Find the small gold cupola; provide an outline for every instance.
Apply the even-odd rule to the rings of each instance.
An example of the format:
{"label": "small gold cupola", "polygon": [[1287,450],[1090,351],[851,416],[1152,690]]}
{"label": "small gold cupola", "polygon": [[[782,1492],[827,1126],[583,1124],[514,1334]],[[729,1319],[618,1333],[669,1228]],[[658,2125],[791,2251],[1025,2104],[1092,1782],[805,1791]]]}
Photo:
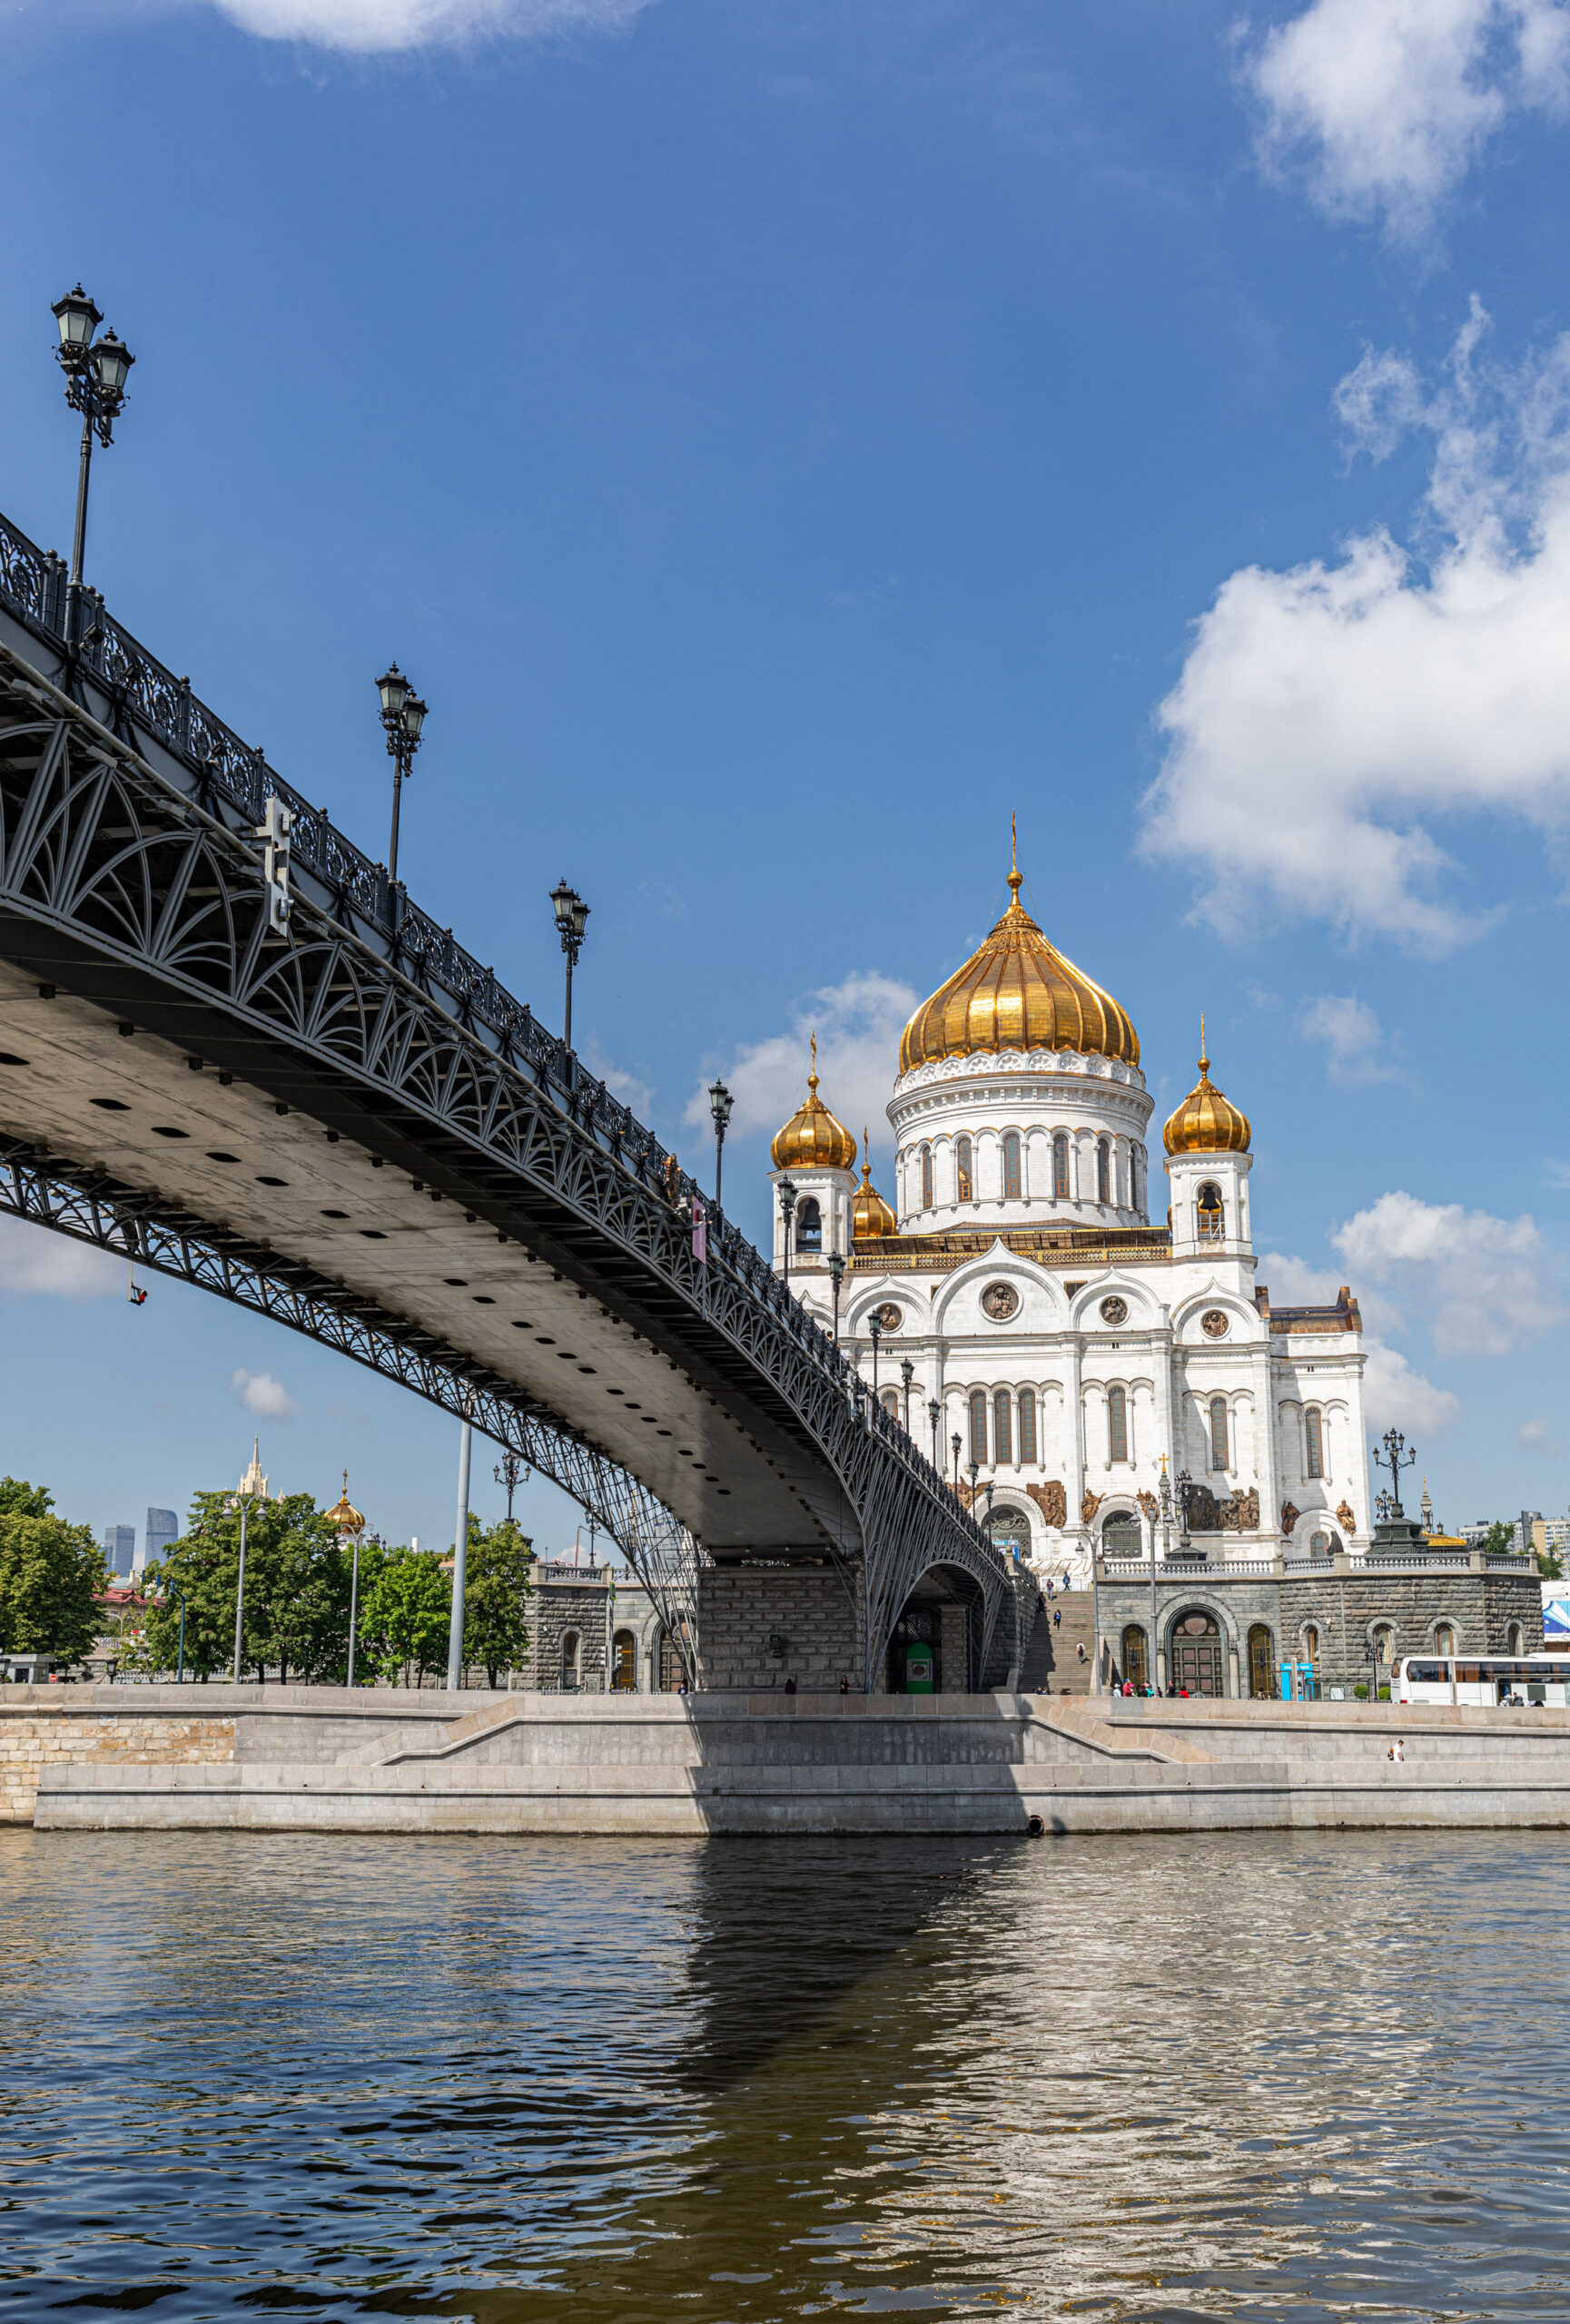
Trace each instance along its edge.
{"label": "small gold cupola", "polygon": [[808,1078],[808,1098],[775,1136],[771,1145],[771,1158],[775,1170],[854,1170],[857,1150],[854,1137],[818,1097],[815,1031],[811,1043],[812,1064]]}
{"label": "small gold cupola", "polygon": [[[853,1197],[851,1214],[853,1238],[857,1241],[883,1238],[897,1235],[897,1222],[894,1213],[872,1184],[870,1160],[863,1158],[861,1184]],[[864,1128],[864,1157],[870,1145],[869,1133]]]}
{"label": "small gold cupola", "polygon": [[1208,1153],[1248,1153],[1252,1132],[1249,1118],[1210,1082],[1202,1016],[1200,1029],[1200,1081],[1168,1119],[1163,1129],[1163,1143],[1169,1156]]}

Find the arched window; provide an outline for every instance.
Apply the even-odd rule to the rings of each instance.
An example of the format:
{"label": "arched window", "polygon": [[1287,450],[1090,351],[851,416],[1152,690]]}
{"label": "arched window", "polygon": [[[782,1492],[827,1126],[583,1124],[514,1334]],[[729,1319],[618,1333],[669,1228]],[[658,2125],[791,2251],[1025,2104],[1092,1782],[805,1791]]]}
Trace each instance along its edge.
{"label": "arched window", "polygon": [[1111,1202],[1111,1175],[1110,1148],[1108,1141],[1103,1137],[1097,1142],[1097,1198],[1099,1203],[1104,1206]]}
{"label": "arched window", "polygon": [[[1521,1625],[1512,1622],[1506,1628],[1506,1651],[1513,1656],[1519,1656],[1523,1650],[1523,1638]],[[1440,1647],[1440,1652],[1455,1653],[1454,1633],[1452,1631],[1450,1647]]]}
{"label": "arched window", "polygon": [[579,1635],[575,1630],[563,1632],[561,1640],[561,1666],[560,1687],[563,1691],[577,1691],[579,1684]]}
{"label": "arched window", "polygon": [[1320,1633],[1317,1625],[1308,1624],[1302,1633],[1302,1659],[1308,1662],[1318,1677],[1321,1653]]}
{"label": "arched window", "polygon": [[1200,1187],[1197,1198],[1197,1229],[1200,1241],[1216,1242],[1223,1239],[1224,1217],[1222,1199],[1219,1187],[1208,1182]]}
{"label": "arched window", "polygon": [[1019,1461],[1021,1465],[1035,1464],[1038,1459],[1036,1396],[1033,1390],[1027,1388],[1020,1392],[1018,1402]]}
{"label": "arched window", "polygon": [[1114,1464],[1127,1463],[1129,1458],[1126,1392],[1121,1386],[1114,1385],[1109,1389],[1107,1397],[1109,1460]]}
{"label": "arched window", "polygon": [[933,1205],[933,1177],[932,1151],[930,1146],[923,1145],[920,1155],[921,1175],[921,1197],[923,1209],[930,1209]]}
{"label": "arched window", "polygon": [[[659,1634],[657,1656],[657,1685],[661,1691],[678,1692],[684,1681],[684,1669],[680,1651],[671,1633],[662,1629]],[[691,1645],[683,1624],[683,1643]]]}
{"label": "arched window", "polygon": [[1324,1475],[1323,1446],[1323,1419],[1319,1409],[1310,1407],[1305,1413],[1306,1444],[1306,1475],[1314,1480]]}
{"label": "arched window", "polygon": [[1018,1131],[1005,1132],[1002,1141],[1002,1191],[1004,1199],[1019,1199],[1022,1193],[1022,1143]]}
{"label": "arched window", "polygon": [[884,1411],[897,1422],[900,1418],[900,1401],[898,1392],[893,1389],[887,1389],[881,1392],[880,1402]]}
{"label": "arched window", "polygon": [[1131,1206],[1135,1211],[1142,1214],[1144,1207],[1144,1157],[1142,1148],[1136,1146],[1131,1148],[1130,1162],[1130,1187]]}
{"label": "arched window", "polygon": [[1322,1531],[1316,1531],[1309,1536],[1309,1545],[1310,1556],[1316,1558],[1324,1557],[1329,1553],[1329,1539],[1328,1533]]}
{"label": "arched window", "polygon": [[1052,1139],[1052,1187],[1054,1199],[1062,1200],[1068,1198],[1070,1194],[1069,1149],[1067,1135],[1061,1131],[1054,1134]]}
{"label": "arched window", "polygon": [[1229,1445],[1228,1410],[1225,1396],[1212,1397],[1210,1408],[1211,1444],[1211,1466],[1213,1470],[1224,1472],[1229,1468]]}
{"label": "arched window", "polygon": [[633,1631],[620,1629],[614,1634],[612,1658],[612,1691],[635,1691],[637,1684],[636,1642]]}
{"label": "arched window", "polygon": [[1123,1679],[1133,1685],[1137,1692],[1143,1692],[1149,1684],[1147,1638],[1142,1626],[1130,1625],[1123,1629],[1121,1642],[1121,1671]]}
{"label": "arched window", "polygon": [[798,1253],[821,1252],[823,1246],[823,1232],[821,1208],[816,1197],[807,1196],[798,1206],[795,1216],[795,1243]]}
{"label": "arched window", "polygon": [[970,1459],[982,1466],[987,1465],[988,1402],[985,1391],[978,1389],[972,1393],[969,1401]]}
{"label": "arched window", "polygon": [[994,1465],[1001,1466],[1012,1462],[1010,1391],[1002,1387],[995,1392],[993,1399],[993,1447]]}
{"label": "arched window", "polygon": [[958,1201],[969,1203],[973,1197],[973,1148],[970,1137],[963,1135],[956,1141],[955,1148],[956,1167],[956,1194]]}
{"label": "arched window", "polygon": [[[1435,1651],[1441,1657],[1453,1657],[1456,1651],[1454,1627],[1449,1621],[1441,1621],[1436,1626],[1435,1640]],[[1519,1631],[1517,1626],[1511,1625],[1511,1641],[1507,1649],[1513,1653],[1518,1651]]]}
{"label": "arched window", "polygon": [[1247,1641],[1249,1696],[1254,1699],[1275,1699],[1279,1693],[1279,1679],[1276,1670],[1272,1635],[1268,1625],[1258,1623],[1249,1627]]}

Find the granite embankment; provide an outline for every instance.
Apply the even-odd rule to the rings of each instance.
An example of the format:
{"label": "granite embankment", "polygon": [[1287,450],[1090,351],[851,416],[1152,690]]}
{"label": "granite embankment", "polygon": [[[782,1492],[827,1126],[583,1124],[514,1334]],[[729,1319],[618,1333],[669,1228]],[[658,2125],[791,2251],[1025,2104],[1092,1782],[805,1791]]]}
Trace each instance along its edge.
{"label": "granite embankment", "polygon": [[1231,1702],[1145,1703],[1003,1694],[916,1699],[758,1695],[581,1697],[433,1693],[212,1686],[201,1688],[17,1687],[0,1694],[0,1817],[52,1830],[209,1828],[610,1833],[1209,1830],[1242,1827],[1570,1827],[1570,1712]]}

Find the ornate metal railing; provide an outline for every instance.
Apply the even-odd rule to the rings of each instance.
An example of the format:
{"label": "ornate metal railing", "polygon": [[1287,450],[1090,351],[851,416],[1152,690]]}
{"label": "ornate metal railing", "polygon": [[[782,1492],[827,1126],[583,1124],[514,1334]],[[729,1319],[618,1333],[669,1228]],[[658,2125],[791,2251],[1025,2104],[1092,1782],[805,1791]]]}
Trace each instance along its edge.
{"label": "ornate metal railing", "polygon": [[37,547],[0,514],[0,605],[64,659],[67,691],[89,675],[108,697],[127,742],[139,727],[193,772],[201,804],[212,813],[224,802],[252,827],[261,822],[268,797],[276,796],[293,812],[292,859],[327,890],[330,912],[352,931],[356,921],[382,937],[395,967],[434,998],[446,993],[460,1023],[489,1034],[504,1059],[529,1075],[538,1090],[613,1160],[670,1205],[674,1233],[689,1233],[697,1205],[705,1211],[708,1265],[722,1266],[769,1311],[856,1411],[858,1421],[921,1487],[940,1499],[955,1525],[1002,1568],[993,1546],[897,1421],[868,1400],[859,1374],[776,1276],[771,1265],[724,1216],[631,1111],[469,953],[409,898],[405,887],[352,843],[252,748],[109,615],[97,591],[70,588],[63,559]]}

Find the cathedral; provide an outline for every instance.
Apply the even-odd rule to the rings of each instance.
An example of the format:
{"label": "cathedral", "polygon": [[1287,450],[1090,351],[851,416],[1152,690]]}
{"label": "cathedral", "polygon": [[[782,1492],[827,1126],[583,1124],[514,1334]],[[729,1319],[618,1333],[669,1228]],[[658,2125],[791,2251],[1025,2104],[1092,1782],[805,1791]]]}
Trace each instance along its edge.
{"label": "cathedral", "polygon": [[917,1009],[903,1030],[888,1111],[896,1146],[892,1204],[873,1185],[870,1163],[820,1094],[815,1058],[806,1100],[772,1142],[775,1265],[877,1393],[988,1526],[1042,1577],[1079,1586],[1131,1561],[1185,1552],[1259,1572],[1260,1561],[1330,1559],[1369,1544],[1370,1522],[1362,1399],[1363,1344],[1358,1303],[1345,1288],[1332,1306],[1275,1306],[1256,1275],[1249,1191],[1251,1124],[1212,1081],[1202,1052],[1196,1084],[1163,1125],[1152,1205],[1147,1091],[1136,1028],[1121,1005],[1061,954],[1022,906],[1016,867],[1009,906],[976,952]]}

